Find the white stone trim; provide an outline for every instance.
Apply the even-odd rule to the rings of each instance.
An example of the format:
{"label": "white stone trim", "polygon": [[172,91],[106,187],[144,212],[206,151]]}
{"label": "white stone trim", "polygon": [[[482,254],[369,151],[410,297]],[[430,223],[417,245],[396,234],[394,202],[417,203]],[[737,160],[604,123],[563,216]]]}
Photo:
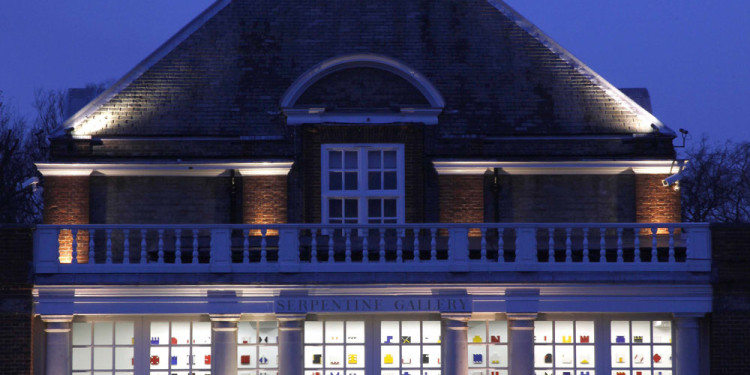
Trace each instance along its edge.
{"label": "white stone trim", "polygon": [[216,177],[222,175],[228,170],[239,170],[241,175],[265,176],[288,175],[293,162],[289,161],[279,161],[277,162],[247,162],[225,163],[90,163],[36,163],[37,169],[45,176],[87,176],[94,173],[112,177],[153,176],[198,177]]}
{"label": "white stone trim", "polygon": [[648,160],[644,161],[582,161],[560,162],[515,162],[493,161],[433,161],[433,164],[439,175],[480,175],[494,168],[501,168],[504,173],[516,175],[606,175],[626,173],[645,174],[667,174],[676,173],[679,169],[680,164],[687,161],[679,161],[673,164],[673,160]]}
{"label": "white stone trim", "polygon": [[[203,285],[145,286],[133,285],[116,286],[112,285],[77,287],[74,294],[53,301],[39,298],[39,294],[59,287],[36,285],[33,290],[35,310],[42,315],[53,315],[74,303],[78,314],[135,314],[161,314],[167,311],[174,314],[216,314],[210,310],[208,291],[233,289],[237,292],[231,304],[228,300],[225,306],[232,306],[225,314],[274,314],[274,301],[282,292],[292,290],[311,292],[298,298],[332,297],[336,298],[397,296],[403,298],[417,297],[434,298],[447,297],[434,292],[438,289],[444,290],[445,285],[406,286],[391,284],[376,284],[365,286],[349,284],[334,287],[303,285],[280,286],[215,285],[210,287]],[[695,313],[702,314],[712,311],[712,287],[708,284],[665,284],[653,283],[639,284],[635,287],[629,284],[594,283],[590,284],[539,284],[538,312],[557,313]],[[507,294],[509,290],[528,287],[521,284],[451,284],[450,288],[463,288],[469,293],[464,298],[473,303],[472,312],[477,313],[513,312],[508,310],[509,302],[513,302],[514,297]]]}
{"label": "white stone trim", "polygon": [[423,123],[427,125],[436,125],[438,122],[438,116],[443,110],[439,108],[401,108],[400,112],[386,113],[369,112],[353,113],[345,113],[325,112],[325,108],[311,108],[289,109],[283,109],[283,113],[287,116],[287,125],[298,125],[308,123],[334,123],[357,124],[378,124],[401,123]]}

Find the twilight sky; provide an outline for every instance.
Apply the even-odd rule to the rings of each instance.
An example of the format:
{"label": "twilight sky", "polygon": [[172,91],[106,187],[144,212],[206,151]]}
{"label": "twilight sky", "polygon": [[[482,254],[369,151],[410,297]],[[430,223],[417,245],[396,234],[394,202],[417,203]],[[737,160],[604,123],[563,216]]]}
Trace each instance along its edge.
{"label": "twilight sky", "polygon": [[[610,82],[619,87],[647,87],[651,94],[655,115],[672,129],[684,128],[692,132],[688,144],[697,143],[702,133],[714,140],[750,141],[750,26],[745,22],[750,16],[750,0],[505,0],[513,7]],[[59,89],[118,79],[214,1],[210,0],[0,0],[0,88],[22,114],[32,116],[31,102],[35,88]]]}

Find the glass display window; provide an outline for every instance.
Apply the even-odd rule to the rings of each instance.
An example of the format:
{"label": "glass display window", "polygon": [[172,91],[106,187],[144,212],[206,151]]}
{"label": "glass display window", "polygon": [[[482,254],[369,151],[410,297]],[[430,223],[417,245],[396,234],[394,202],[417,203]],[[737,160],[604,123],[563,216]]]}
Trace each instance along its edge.
{"label": "glass display window", "polygon": [[672,339],[672,326],[671,321],[663,321],[640,320],[636,321],[611,321],[611,359],[612,375],[672,375],[673,368],[672,359],[673,354]]}
{"label": "glass display window", "polygon": [[305,375],[341,374],[352,375],[365,375],[365,321],[306,321],[304,327],[304,359]]}
{"label": "glass display window", "polygon": [[274,321],[242,321],[238,323],[237,346],[237,366],[239,375],[277,375],[278,371],[278,323]]}
{"label": "glass display window", "polygon": [[156,321],[150,323],[149,336],[149,367],[151,375],[210,375],[211,369],[211,322],[185,321]]}
{"label": "glass display window", "polygon": [[594,321],[574,321],[562,320],[560,321],[535,321],[534,336],[534,366],[536,375],[595,375],[595,325]]}
{"label": "glass display window", "polygon": [[133,321],[103,321],[101,322],[73,322],[72,327],[71,338],[72,350],[71,373],[76,375],[91,374],[104,375],[108,374],[119,375],[134,375],[134,367],[135,325]]}
{"label": "glass display window", "polygon": [[490,321],[478,320],[468,322],[467,336],[468,344],[468,366],[470,375],[508,375],[508,328],[507,321]]}
{"label": "glass display window", "polygon": [[381,375],[401,375],[408,374],[441,375],[441,321],[382,321],[380,325],[380,361]]}

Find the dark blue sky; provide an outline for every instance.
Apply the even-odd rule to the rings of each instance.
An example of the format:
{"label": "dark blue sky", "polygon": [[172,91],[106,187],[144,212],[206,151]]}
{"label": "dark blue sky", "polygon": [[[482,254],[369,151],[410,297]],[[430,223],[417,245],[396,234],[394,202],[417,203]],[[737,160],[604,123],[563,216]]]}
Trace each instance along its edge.
{"label": "dark blue sky", "polygon": [[[750,16],[750,0],[505,0],[514,8],[617,87],[647,87],[651,93],[655,115],[673,129],[687,128],[693,136],[691,143],[696,143],[704,132],[716,141],[727,139],[750,141],[750,31],[746,21]],[[58,89],[83,86],[88,83],[118,79],[209,5],[213,0],[139,0],[117,1],[85,0],[1,0],[0,5],[0,88],[22,113],[30,116],[34,89],[40,87]]]}

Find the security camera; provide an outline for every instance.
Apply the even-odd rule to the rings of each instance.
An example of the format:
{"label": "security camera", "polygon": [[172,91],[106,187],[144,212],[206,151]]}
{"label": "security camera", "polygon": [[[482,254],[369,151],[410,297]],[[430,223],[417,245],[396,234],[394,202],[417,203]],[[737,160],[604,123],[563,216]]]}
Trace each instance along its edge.
{"label": "security camera", "polygon": [[669,186],[678,182],[682,177],[682,172],[680,172],[670,176],[663,180],[662,181],[663,186]]}

